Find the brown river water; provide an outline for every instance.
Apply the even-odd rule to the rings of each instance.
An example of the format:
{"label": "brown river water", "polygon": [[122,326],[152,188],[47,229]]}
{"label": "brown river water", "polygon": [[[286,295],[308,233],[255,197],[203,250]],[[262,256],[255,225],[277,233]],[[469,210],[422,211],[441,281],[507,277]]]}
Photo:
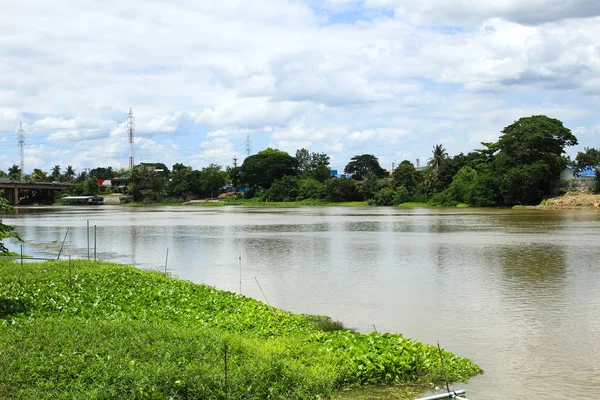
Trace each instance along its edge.
{"label": "brown river water", "polygon": [[600,395],[600,212],[478,209],[371,208],[313,207],[287,208],[213,207],[184,207],[137,208],[113,206],[83,207],[20,208],[15,215],[4,216],[4,222],[16,226],[26,243],[24,252],[55,257],[68,227],[70,230],[62,256],[88,257],[86,225],[90,223],[90,255],[93,259],[94,224],[96,228],[96,258],[124,263],[147,269],[163,270],[168,247],[168,270],[180,278],[241,293],[264,301],[257,279],[272,306],[296,312],[327,315],[361,331],[391,331],[434,345],[438,341],[448,350],[471,359],[485,369],[485,373],[453,388],[466,388],[468,399],[592,399]]}

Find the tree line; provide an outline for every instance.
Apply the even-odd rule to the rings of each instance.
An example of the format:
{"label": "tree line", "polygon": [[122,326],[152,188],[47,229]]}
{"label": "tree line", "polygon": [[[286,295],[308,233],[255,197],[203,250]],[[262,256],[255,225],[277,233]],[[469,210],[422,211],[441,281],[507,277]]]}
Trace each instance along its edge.
{"label": "tree line", "polygon": [[410,160],[404,160],[390,173],[380,166],[378,158],[371,154],[355,155],[346,165],[344,172],[349,178],[336,179],[331,176],[329,155],[298,149],[294,156],[277,149],[268,148],[246,158],[241,166],[227,167],[211,164],[199,170],[179,163],[174,164],[171,170],[161,163],[142,163],[131,170],[100,167],[78,173],[69,165],[63,172],[58,164],[48,173],[36,168],[31,175],[22,177],[17,165],[10,167],[7,174],[0,170],[0,176],[36,181],[74,182],[70,194],[93,195],[100,193],[99,179],[127,178],[127,191],[135,201],[155,201],[167,198],[181,199],[209,197],[214,198],[229,184],[233,191],[243,189],[242,197],[274,202],[308,200],[335,202],[365,201],[373,205],[394,205],[410,202],[450,205],[465,204],[480,206],[508,206],[524,204],[537,204],[557,191],[559,174],[567,164],[579,169],[600,166],[600,151],[588,147],[573,160],[565,155],[565,147],[577,145],[577,139],[561,121],[544,116],[525,117],[504,128],[498,142],[481,142],[482,148],[450,157],[441,143],[434,146],[426,167],[418,169]]}

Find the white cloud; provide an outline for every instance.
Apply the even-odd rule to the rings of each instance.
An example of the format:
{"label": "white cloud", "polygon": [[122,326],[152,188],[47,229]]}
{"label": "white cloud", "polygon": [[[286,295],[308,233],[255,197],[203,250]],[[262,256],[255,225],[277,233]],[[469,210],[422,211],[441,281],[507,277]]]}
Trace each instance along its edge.
{"label": "white cloud", "polygon": [[[271,144],[283,147],[310,146],[310,150],[335,153],[332,161],[343,165],[358,152],[374,153],[387,162],[405,156],[424,158],[435,143],[446,142],[449,152],[469,151],[519,117],[542,113],[562,119],[566,125],[590,129],[599,124],[597,94],[600,89],[599,3],[586,0],[479,1],[325,0],[314,10],[305,1],[265,0],[258,8],[237,0],[224,0],[217,3],[153,0],[147,3],[107,1],[88,4],[29,0],[5,6],[0,17],[0,157],[15,158],[17,153],[15,133],[20,118],[25,122],[27,147],[32,146],[29,165],[37,160],[43,165],[64,164],[92,167],[102,164],[128,165],[129,147],[125,122],[130,106],[136,115],[136,160],[194,163],[199,167],[211,161],[229,164],[232,157],[241,153],[245,136],[251,134],[255,150]],[[356,21],[331,23],[338,12],[356,15]],[[383,7],[394,11],[393,15],[374,12]]]}

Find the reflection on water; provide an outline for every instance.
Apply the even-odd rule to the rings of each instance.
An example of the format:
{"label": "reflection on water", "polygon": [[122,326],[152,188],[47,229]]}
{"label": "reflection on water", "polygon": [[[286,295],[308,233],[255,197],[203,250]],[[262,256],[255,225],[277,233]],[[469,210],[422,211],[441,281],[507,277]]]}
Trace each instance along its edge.
{"label": "reflection on water", "polygon": [[61,242],[67,228],[71,228],[63,254],[87,257],[86,220],[97,227],[98,258],[150,269],[163,269],[167,247],[169,251],[169,269],[180,278],[209,284],[227,290],[240,291],[240,253],[243,294],[264,300],[254,278],[258,278],[271,305],[297,312],[327,314],[361,330],[396,331],[429,343],[441,342],[447,349],[471,358],[486,370],[485,375],[474,378],[468,386],[469,398],[488,399],[523,398],[590,398],[600,390],[600,271],[596,264],[600,246],[600,212],[535,212],[524,210],[349,208],[304,208],[282,209],[228,207],[212,208],[129,208],[111,206],[92,208],[49,208],[19,209],[17,214],[4,219],[15,225],[26,241],[40,243]]}

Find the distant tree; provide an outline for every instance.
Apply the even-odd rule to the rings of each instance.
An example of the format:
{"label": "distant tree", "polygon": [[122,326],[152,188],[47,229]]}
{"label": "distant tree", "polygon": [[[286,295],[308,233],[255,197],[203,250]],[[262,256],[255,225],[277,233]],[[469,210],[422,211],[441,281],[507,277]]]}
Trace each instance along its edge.
{"label": "distant tree", "polygon": [[[15,237],[20,239],[19,236],[14,227],[4,224],[0,218],[0,253],[6,253],[9,251],[1,240],[11,237]],[[5,198],[3,190],[0,190],[0,212],[5,213],[10,213],[14,212],[14,208],[10,205],[7,199]]]}
{"label": "distant tree", "polygon": [[76,175],[75,171],[72,166],[73,165],[68,165],[65,171],[64,176],[64,180],[68,182],[72,182],[74,179]]}
{"label": "distant tree", "polygon": [[143,167],[150,168],[152,168],[155,173],[155,175],[161,176],[165,179],[169,179],[170,173],[169,169],[168,168],[165,164],[161,163],[140,163],[139,165]]}
{"label": "distant tree", "polygon": [[14,180],[18,180],[20,177],[22,172],[18,165],[14,164],[8,169],[8,177]]}
{"label": "distant tree", "polygon": [[218,195],[218,189],[224,186],[226,182],[227,173],[223,171],[221,166],[215,164],[211,164],[203,169],[202,168],[201,181],[204,191],[210,193],[210,197],[214,198],[216,193]]}
{"label": "distant tree", "polygon": [[413,164],[408,160],[404,160],[395,169],[392,174],[393,181],[395,186],[398,187],[403,186],[409,193],[413,193],[415,191],[417,183],[416,181],[417,177],[417,173],[415,168]]}
{"label": "distant tree", "polygon": [[333,202],[358,201],[363,200],[359,192],[357,184],[354,179],[346,179],[332,179],[328,180],[326,184],[325,195],[327,200]]}
{"label": "distant tree", "polygon": [[310,153],[307,149],[303,148],[298,150],[297,149],[295,157],[297,161],[298,165],[298,171],[299,171],[301,175],[307,172],[308,172],[310,161],[311,163],[311,155]]}
{"label": "distant tree", "polygon": [[600,150],[594,148],[590,148],[586,147],[583,152],[578,152],[576,158],[577,168],[580,170],[585,167],[595,167],[600,165]]}
{"label": "distant tree", "polygon": [[93,169],[89,172],[89,176],[91,177],[95,177],[97,179],[105,180],[114,178],[116,175],[111,166],[108,167],[98,167]]}
{"label": "distant tree", "polygon": [[75,182],[79,183],[83,182],[89,178],[89,176],[87,172],[86,171],[82,171],[76,176],[75,181]]}
{"label": "distant tree", "polygon": [[375,177],[382,178],[387,176],[387,171],[381,167],[376,157],[371,154],[365,154],[352,157],[350,162],[346,166],[344,170],[345,173],[352,174],[352,179],[361,180],[368,175],[374,175]]}
{"label": "distant tree", "polygon": [[60,181],[61,179],[61,169],[60,165],[54,165],[51,171],[51,177],[53,181]]}
{"label": "distant tree", "polygon": [[35,169],[34,169],[32,174],[31,175],[32,180],[35,182],[43,182],[48,180],[48,178],[47,173],[38,168],[37,168]]}
{"label": "distant tree", "polygon": [[433,149],[432,153],[432,157],[430,158],[427,165],[433,168],[433,170],[437,172],[439,168],[442,163],[448,156],[446,149],[440,144],[436,144]]}
{"label": "distant tree", "polygon": [[514,123],[504,128],[497,143],[482,143],[487,147],[492,160],[495,174],[501,177],[500,191],[506,205],[523,204],[538,204],[543,198],[552,194],[553,187],[565,165],[565,147],[576,145],[577,140],[570,130],[564,127],[561,121],[543,116],[534,116],[520,119]]}
{"label": "distant tree", "polygon": [[285,176],[280,179],[275,180],[267,192],[265,199],[268,201],[282,202],[285,201],[295,201],[299,194],[299,181],[297,177],[293,176]]}
{"label": "distant tree", "polygon": [[297,176],[297,160],[284,151],[268,148],[255,155],[250,156],[245,159],[241,167],[242,181],[246,183],[253,188],[261,188],[268,189],[276,179],[280,179],[284,176]]}

